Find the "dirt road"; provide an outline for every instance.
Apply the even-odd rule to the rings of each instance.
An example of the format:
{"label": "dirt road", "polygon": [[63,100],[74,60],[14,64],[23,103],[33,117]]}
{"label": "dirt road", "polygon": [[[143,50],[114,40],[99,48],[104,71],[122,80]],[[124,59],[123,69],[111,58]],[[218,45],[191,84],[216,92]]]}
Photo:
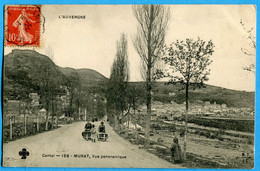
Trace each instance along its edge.
{"label": "dirt road", "polygon": [[[81,135],[85,124],[85,122],[77,122],[72,124],[63,126],[61,128],[11,142],[3,144],[3,166],[20,167],[18,166],[27,167],[95,167],[118,168],[178,168],[182,166],[170,163],[152,154],[147,152],[143,149],[141,149],[125,140],[114,132],[110,126],[106,123],[106,129],[109,136],[108,142],[100,142],[94,143],[84,140]],[[21,159],[19,152],[25,147],[29,154],[26,159]],[[95,126],[99,126],[99,122],[95,122]]]}

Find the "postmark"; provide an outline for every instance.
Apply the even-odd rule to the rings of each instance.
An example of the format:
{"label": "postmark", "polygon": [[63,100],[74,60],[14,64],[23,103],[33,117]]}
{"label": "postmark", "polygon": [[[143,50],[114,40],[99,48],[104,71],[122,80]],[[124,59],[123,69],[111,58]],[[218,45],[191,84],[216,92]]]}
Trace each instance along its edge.
{"label": "postmark", "polygon": [[41,16],[40,12],[41,8],[40,6],[28,5],[7,5],[5,8],[5,46],[32,46],[39,47],[40,45],[40,32]]}

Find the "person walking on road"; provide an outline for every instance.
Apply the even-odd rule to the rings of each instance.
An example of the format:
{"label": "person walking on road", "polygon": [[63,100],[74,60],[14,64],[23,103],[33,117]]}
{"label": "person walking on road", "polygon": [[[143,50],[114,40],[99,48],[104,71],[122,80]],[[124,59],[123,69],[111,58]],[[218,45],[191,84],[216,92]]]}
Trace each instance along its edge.
{"label": "person walking on road", "polygon": [[181,163],[182,161],[182,151],[180,146],[178,142],[178,138],[176,137],[173,138],[173,143],[170,149],[172,154],[172,157],[175,163]]}
{"label": "person walking on road", "polygon": [[91,136],[92,142],[96,142],[97,136],[97,131],[94,124],[93,123],[91,130]]}

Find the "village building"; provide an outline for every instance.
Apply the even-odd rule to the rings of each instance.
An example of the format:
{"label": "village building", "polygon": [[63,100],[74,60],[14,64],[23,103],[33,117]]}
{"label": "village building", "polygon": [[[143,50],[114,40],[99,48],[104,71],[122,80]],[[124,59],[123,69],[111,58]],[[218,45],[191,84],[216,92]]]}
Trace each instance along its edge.
{"label": "village building", "polygon": [[215,114],[211,112],[207,112],[203,114],[203,116],[207,116],[211,117],[215,115]]}
{"label": "village building", "polygon": [[129,113],[131,112],[127,112],[122,116],[121,117],[121,123],[127,127],[134,129],[141,129],[142,131],[142,127],[138,124],[137,125],[136,118],[133,114]]}
{"label": "village building", "polygon": [[46,119],[46,115],[47,113],[46,109],[42,108],[38,113],[38,117],[41,118],[42,118]]}
{"label": "village building", "polygon": [[177,94],[173,92],[171,92],[170,91],[169,96],[175,96]]}
{"label": "village building", "polygon": [[204,104],[204,106],[210,106],[210,101],[205,101]]}
{"label": "village building", "polygon": [[179,111],[173,111],[169,116],[169,118],[167,118],[171,121],[176,120],[178,120],[182,117],[183,117],[182,113]]}
{"label": "village building", "polygon": [[130,122],[134,122],[135,124],[136,121],[135,116],[129,112],[125,113],[121,118],[121,123],[124,123],[129,121]]}
{"label": "village building", "polygon": [[227,105],[225,104],[221,104],[221,108],[224,109],[228,108],[227,107]]}

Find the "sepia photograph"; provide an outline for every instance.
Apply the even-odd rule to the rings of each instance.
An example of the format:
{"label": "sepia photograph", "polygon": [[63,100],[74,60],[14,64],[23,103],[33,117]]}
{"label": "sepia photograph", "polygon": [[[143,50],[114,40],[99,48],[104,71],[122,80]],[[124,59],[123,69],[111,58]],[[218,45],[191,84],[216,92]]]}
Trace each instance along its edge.
{"label": "sepia photograph", "polygon": [[255,165],[255,105],[256,37],[256,5],[168,5],[159,4],[131,5],[17,5],[4,6],[4,39],[2,73],[2,167],[42,167],[99,168],[218,168],[254,169]]}

